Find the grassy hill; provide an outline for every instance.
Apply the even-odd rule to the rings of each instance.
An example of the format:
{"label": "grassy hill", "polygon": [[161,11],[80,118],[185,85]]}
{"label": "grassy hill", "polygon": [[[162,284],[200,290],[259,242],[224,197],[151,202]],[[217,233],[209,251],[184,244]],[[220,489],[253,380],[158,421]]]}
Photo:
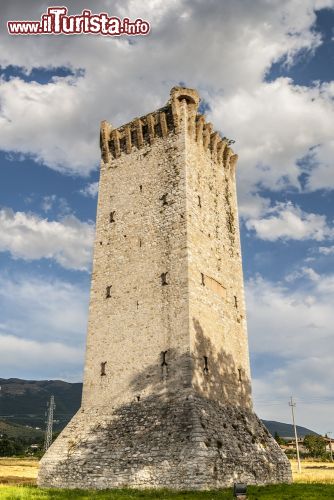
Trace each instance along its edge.
{"label": "grassy hill", "polygon": [[[58,380],[31,381],[12,378],[10,379],[0,379],[0,420],[7,423],[40,428],[45,430],[45,417],[47,408],[47,404],[51,395],[54,395],[56,407],[54,414],[55,420],[54,430],[59,431],[64,427],[79,408],[81,403],[82,383],[70,383]],[[273,436],[276,432],[282,437],[289,436],[293,436],[293,425],[280,422],[263,420],[263,422]],[[308,434],[316,434],[314,431],[298,426],[298,435],[302,437]],[[15,429],[19,432],[19,426]],[[15,427],[11,430],[14,432]]]}
{"label": "grassy hill", "polygon": [[[294,430],[291,424],[282,423],[282,422],[262,420],[265,425],[270,433],[274,436],[276,431],[280,437],[294,437]],[[297,426],[297,433],[299,437],[303,437],[308,434],[317,435],[317,433],[307,428],[301,426]]]}
{"label": "grassy hill", "polygon": [[59,430],[63,428],[71,418],[80,406],[82,389],[82,383],[70,383],[58,380],[36,381],[30,381],[12,378],[10,379],[0,379],[0,420],[13,424],[28,425],[31,427],[36,427],[45,428],[45,420],[47,408],[47,404],[51,395],[54,395],[56,405],[54,430]]}
{"label": "grassy hill", "polygon": [[43,430],[35,429],[31,427],[19,425],[19,424],[5,422],[0,420],[0,436],[4,434],[11,438],[20,438],[25,439],[31,441],[37,440],[38,441],[42,440],[44,436]]}

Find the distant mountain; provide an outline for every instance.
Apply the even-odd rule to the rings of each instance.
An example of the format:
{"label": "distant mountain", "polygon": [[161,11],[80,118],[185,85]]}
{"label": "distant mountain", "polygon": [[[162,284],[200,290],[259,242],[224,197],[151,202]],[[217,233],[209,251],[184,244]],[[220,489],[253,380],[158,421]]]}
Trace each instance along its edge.
{"label": "distant mountain", "polygon": [[[45,430],[45,416],[47,408],[47,404],[51,395],[54,395],[56,407],[54,414],[55,422],[54,428],[57,432],[64,427],[79,408],[81,403],[82,383],[70,383],[58,380],[30,381],[12,378],[10,379],[0,379],[0,420],[13,424],[27,425],[31,428],[38,427]],[[280,422],[263,420],[264,425],[273,436],[276,432],[282,437],[293,437],[293,425]],[[302,437],[307,434],[317,435],[314,431],[307,429],[303,427],[297,426],[298,435]]]}
{"label": "distant mountain", "polygon": [[45,418],[47,409],[47,405],[51,395],[54,395],[56,407],[54,414],[55,422],[54,427],[56,431],[62,429],[68,422],[78,409],[81,403],[82,383],[70,383],[58,380],[34,381],[30,381],[12,378],[10,379],[0,379],[0,420],[13,423],[35,427],[45,428]]}
{"label": "distant mountain", "polygon": [[[262,421],[270,433],[274,436],[276,431],[281,438],[287,437],[294,437],[294,430],[292,424],[281,423],[283,422],[262,420]],[[311,430],[301,426],[296,426],[297,430],[298,437],[303,437],[308,434],[314,435],[318,435],[317,433]]]}

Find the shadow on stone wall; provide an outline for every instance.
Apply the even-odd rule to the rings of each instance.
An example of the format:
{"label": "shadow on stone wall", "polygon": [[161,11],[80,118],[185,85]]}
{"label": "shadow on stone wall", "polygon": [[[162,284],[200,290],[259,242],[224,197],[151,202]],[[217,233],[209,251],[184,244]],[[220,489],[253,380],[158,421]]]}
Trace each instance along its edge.
{"label": "shadow on stone wall", "polygon": [[248,408],[252,408],[251,391],[251,383],[243,367],[236,364],[232,355],[224,350],[217,351],[211,339],[205,335],[199,320],[193,318],[195,333],[194,354],[184,353],[180,354],[174,348],[157,354],[156,363],[148,365],[131,380],[130,386],[134,394],[133,400],[139,399],[146,394],[165,394],[174,395],[185,389],[191,389],[193,382],[193,389],[200,394],[209,399],[223,403],[227,403]]}
{"label": "shadow on stone wall", "polygon": [[[78,414],[55,442],[41,462],[40,486],[103,488],[130,486],[141,487],[170,487],[178,489],[200,489],[220,487],[230,485],[235,481],[261,484],[284,481],[289,482],[291,475],[288,461],[250,407],[251,399],[250,380],[238,380],[238,369],[231,355],[223,351],[216,352],[212,343],[206,336],[198,320],[193,318],[196,335],[194,356],[172,350],[157,355],[157,362],[146,367],[133,378],[131,385],[134,395],[133,400],[120,406],[115,410],[107,406],[86,410]],[[191,363],[199,375],[193,392],[191,386]],[[204,355],[208,358],[208,372],[204,373]]]}
{"label": "shadow on stone wall", "polygon": [[158,354],[156,363],[149,365],[139,372],[131,379],[130,386],[135,395],[139,395],[147,391],[151,394],[155,395],[165,393],[172,395],[191,387],[191,367],[192,361],[190,355],[186,353],[179,354],[175,349],[170,349]]}
{"label": "shadow on stone wall", "polygon": [[235,481],[262,484],[268,482],[289,481],[289,465],[284,455],[253,412],[230,405],[220,405],[203,397],[183,393],[168,398],[155,395],[119,407],[112,413],[108,407],[101,407],[93,415],[85,411],[76,422],[70,424],[65,436],[57,439],[51,455],[43,459],[39,485],[46,486],[93,488],[138,487],[163,487],[179,489],[206,489],[231,485]]}
{"label": "shadow on stone wall", "polygon": [[209,399],[231,404],[244,406],[248,408],[252,408],[251,391],[251,383],[243,367],[236,364],[232,355],[223,350],[217,351],[217,350],[209,337],[205,335],[202,327],[198,319],[193,318],[193,325],[196,333],[195,344],[194,362],[196,374],[194,385],[195,390],[199,392]]}

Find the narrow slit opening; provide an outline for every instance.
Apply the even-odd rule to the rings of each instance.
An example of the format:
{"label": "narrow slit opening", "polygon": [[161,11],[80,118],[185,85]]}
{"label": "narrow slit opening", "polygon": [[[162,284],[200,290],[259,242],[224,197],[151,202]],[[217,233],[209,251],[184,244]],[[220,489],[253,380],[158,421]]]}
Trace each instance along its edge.
{"label": "narrow slit opening", "polygon": [[161,364],[162,368],[164,366],[168,366],[168,363],[166,361],[166,356],[168,351],[162,351],[161,354],[162,360]]}
{"label": "narrow slit opening", "polygon": [[106,376],[106,366],[107,362],[105,361],[106,362],[101,362],[100,367],[100,376]]}
{"label": "narrow slit opening", "polygon": [[168,205],[167,199],[168,193],[163,194],[160,198],[160,201],[162,201],[162,206],[164,206]]}
{"label": "narrow slit opening", "polygon": [[242,382],[242,371],[240,367],[238,370],[238,381],[241,382]]}
{"label": "narrow slit opening", "polygon": [[168,351],[167,350],[161,352],[161,374],[163,379],[165,379],[167,377],[168,373],[168,364],[166,360],[166,356]]}
{"label": "narrow slit opening", "polygon": [[168,272],[164,272],[166,273],[163,273],[160,275],[161,281],[162,286],[164,286],[168,285],[167,278],[167,276]]}

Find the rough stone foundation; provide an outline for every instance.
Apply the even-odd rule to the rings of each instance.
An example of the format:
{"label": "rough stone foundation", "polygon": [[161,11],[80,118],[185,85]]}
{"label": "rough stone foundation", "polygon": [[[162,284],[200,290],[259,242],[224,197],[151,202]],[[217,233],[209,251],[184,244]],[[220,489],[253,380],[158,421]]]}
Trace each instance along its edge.
{"label": "rough stone foundation", "polygon": [[235,482],[244,482],[248,484],[261,484],[292,481],[289,462],[261,422],[252,411],[229,405],[222,405],[198,396],[189,395],[167,400],[162,397],[152,397],[120,407],[114,414],[107,415],[107,408],[98,408],[95,413],[79,411],[68,426],[42,459],[38,482],[39,486],[66,488],[94,488],[99,489],[124,487],[189,489],[204,490],[230,486]]}

